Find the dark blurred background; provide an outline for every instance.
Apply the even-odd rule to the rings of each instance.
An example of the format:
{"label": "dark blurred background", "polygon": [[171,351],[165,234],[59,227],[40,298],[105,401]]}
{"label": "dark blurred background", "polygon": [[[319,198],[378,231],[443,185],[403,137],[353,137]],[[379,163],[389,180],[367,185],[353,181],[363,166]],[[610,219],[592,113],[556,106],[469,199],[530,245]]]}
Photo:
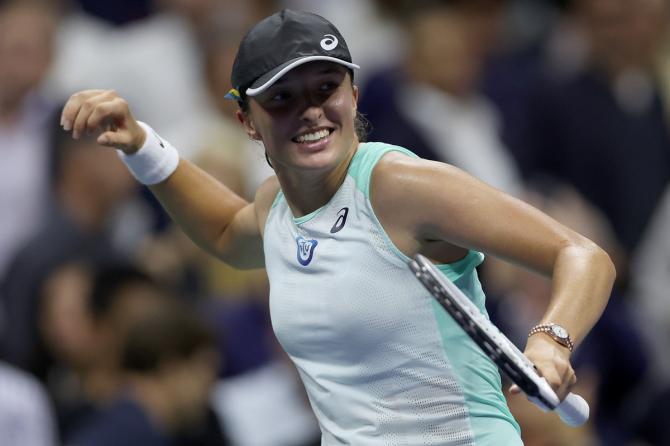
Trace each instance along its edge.
{"label": "dark blurred background", "polygon": [[[234,119],[235,104],[224,100],[237,44],[254,22],[283,7],[309,10],[325,16],[340,29],[361,69],[354,75],[361,92],[359,107],[371,123],[370,139],[405,146],[421,156],[454,164],[500,189],[523,199],[604,246],[617,264],[617,282],[605,314],[573,357],[579,380],[576,390],[590,401],[593,417],[583,429],[566,428],[554,415],[539,412],[522,397],[507,397],[528,446],[670,446],[670,1],[655,0],[0,0],[0,438],[9,445],[170,445],[308,446],[321,444],[318,428],[297,375],[272,335],[267,306],[268,283],[263,271],[241,272],[227,267],[198,250],[169,220],[146,189],[136,184],[112,151],[96,147],[95,139],[72,140],[58,128],[60,107],[72,92],[89,88],[114,89],[129,101],[137,118],[148,122],[190,159],[248,199],[270,171],[260,146],[246,138]],[[539,319],[551,293],[548,280],[490,257],[480,270],[491,317],[522,348],[529,328]]]}

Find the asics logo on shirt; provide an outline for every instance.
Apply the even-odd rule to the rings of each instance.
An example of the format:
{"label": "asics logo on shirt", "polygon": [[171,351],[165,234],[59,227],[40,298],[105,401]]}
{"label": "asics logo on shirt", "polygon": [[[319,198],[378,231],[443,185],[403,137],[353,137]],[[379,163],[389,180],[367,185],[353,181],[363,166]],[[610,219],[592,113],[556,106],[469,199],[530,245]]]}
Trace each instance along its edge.
{"label": "asics logo on shirt", "polygon": [[344,207],[337,213],[338,217],[336,221],[330,230],[330,233],[336,233],[343,229],[344,225],[345,225],[349,209],[347,208],[349,207]]}
{"label": "asics logo on shirt", "polygon": [[318,244],[318,240],[312,239],[308,240],[299,235],[296,239],[297,247],[297,259],[299,263],[303,266],[307,266],[311,262],[315,249]]}
{"label": "asics logo on shirt", "polygon": [[320,41],[320,45],[324,50],[329,51],[330,51],[337,47],[337,46],[339,42],[336,36],[335,36],[331,34],[326,34],[322,40]]}

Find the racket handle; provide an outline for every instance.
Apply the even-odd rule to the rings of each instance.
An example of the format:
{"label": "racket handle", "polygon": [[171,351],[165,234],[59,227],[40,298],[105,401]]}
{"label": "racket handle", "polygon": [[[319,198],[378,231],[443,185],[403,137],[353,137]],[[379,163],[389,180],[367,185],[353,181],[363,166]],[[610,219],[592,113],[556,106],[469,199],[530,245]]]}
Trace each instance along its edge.
{"label": "racket handle", "polygon": [[[528,396],[528,399],[544,411],[550,411],[552,406],[563,422],[572,427],[577,427],[582,425],[588,420],[590,409],[588,403],[580,396],[570,392],[563,401],[559,401],[558,397],[545,379],[541,378],[537,383],[539,392],[543,395],[543,400],[535,397]],[[547,401],[549,406],[542,401]]]}
{"label": "racket handle", "polygon": [[586,400],[577,394],[569,393],[563,401],[557,406],[555,410],[563,422],[570,426],[575,427],[581,426],[588,420],[590,408]]}
{"label": "racket handle", "polygon": [[[559,416],[564,423],[572,427],[577,427],[582,425],[588,420],[590,411],[588,403],[580,396],[570,392],[563,401],[556,405],[554,410]],[[545,412],[553,410],[546,405],[538,398],[528,396],[528,399]],[[551,394],[545,394],[545,396],[558,401],[558,399],[552,389]]]}

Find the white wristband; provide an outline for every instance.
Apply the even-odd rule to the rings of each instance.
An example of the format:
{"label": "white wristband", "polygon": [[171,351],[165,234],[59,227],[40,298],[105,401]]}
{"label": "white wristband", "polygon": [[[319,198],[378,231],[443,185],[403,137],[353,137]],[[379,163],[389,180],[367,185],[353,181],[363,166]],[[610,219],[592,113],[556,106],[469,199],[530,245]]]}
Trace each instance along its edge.
{"label": "white wristband", "polygon": [[146,138],[144,144],[138,151],[133,154],[128,155],[118,149],[119,156],[126,165],[134,177],[141,183],[145,185],[154,185],[167,179],[176,169],[179,163],[179,156],[178,152],[171,144],[160,137],[150,126],[143,122],[138,121],[139,125],[143,128],[146,133]]}

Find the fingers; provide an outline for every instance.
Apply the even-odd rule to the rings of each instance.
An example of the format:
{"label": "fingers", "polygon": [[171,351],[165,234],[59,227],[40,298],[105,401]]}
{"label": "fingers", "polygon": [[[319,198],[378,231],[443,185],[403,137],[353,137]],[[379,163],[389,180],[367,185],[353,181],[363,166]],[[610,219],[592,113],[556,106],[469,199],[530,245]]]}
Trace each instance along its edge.
{"label": "fingers", "polygon": [[106,146],[115,147],[123,147],[130,146],[133,142],[131,137],[128,132],[107,131],[98,136],[96,143]]}
{"label": "fingers", "polygon": [[119,97],[114,97],[108,100],[103,99],[98,102],[91,102],[94,106],[93,110],[88,117],[85,124],[85,128],[92,131],[100,129],[111,129],[114,131],[120,127],[125,128],[125,119],[129,114],[128,104],[125,100]]}
{"label": "fingers", "polygon": [[544,377],[550,386],[561,400],[563,400],[577,380],[575,373],[570,363],[570,351],[550,338],[543,336],[535,336],[529,339],[524,354],[531,360],[540,376]]}
{"label": "fingers", "polygon": [[538,367],[538,373],[545,378],[545,379],[556,393],[560,400],[563,400],[570,390],[577,382],[577,378],[573,368],[571,367],[570,363],[562,358],[554,358],[554,361],[542,367]]}
{"label": "fingers", "polygon": [[[549,379],[545,378],[552,388],[556,393],[560,400],[563,400],[573,386],[576,384],[577,380],[576,375],[570,367],[570,371],[564,379],[558,379],[554,378],[559,375],[553,373],[554,379]],[[509,387],[509,392],[513,395],[520,394],[522,391],[520,387],[515,384]],[[549,374],[550,376],[553,374]]]}
{"label": "fingers", "polygon": [[144,131],[133,117],[129,109],[128,103],[112,90],[85,90],[71,96],[64,107],[61,117],[61,124],[66,131],[71,130],[73,138],[77,139],[84,134],[90,132],[103,132],[97,137],[97,142],[102,145],[113,146],[127,153],[132,153],[138,150],[144,141],[145,135]]}
{"label": "fingers", "polygon": [[74,124],[81,107],[84,102],[89,99],[106,92],[106,90],[86,90],[74,94],[69,98],[64,107],[61,116],[61,126],[67,131],[73,130]]}
{"label": "fingers", "polygon": [[88,124],[92,117],[94,122],[98,122],[107,117],[104,113],[115,115],[118,118],[122,117],[125,110],[118,109],[119,99],[114,91],[105,91],[82,99],[80,106],[74,119],[72,129],[73,137],[76,139],[88,131],[92,132],[98,130],[97,125],[90,128]]}

